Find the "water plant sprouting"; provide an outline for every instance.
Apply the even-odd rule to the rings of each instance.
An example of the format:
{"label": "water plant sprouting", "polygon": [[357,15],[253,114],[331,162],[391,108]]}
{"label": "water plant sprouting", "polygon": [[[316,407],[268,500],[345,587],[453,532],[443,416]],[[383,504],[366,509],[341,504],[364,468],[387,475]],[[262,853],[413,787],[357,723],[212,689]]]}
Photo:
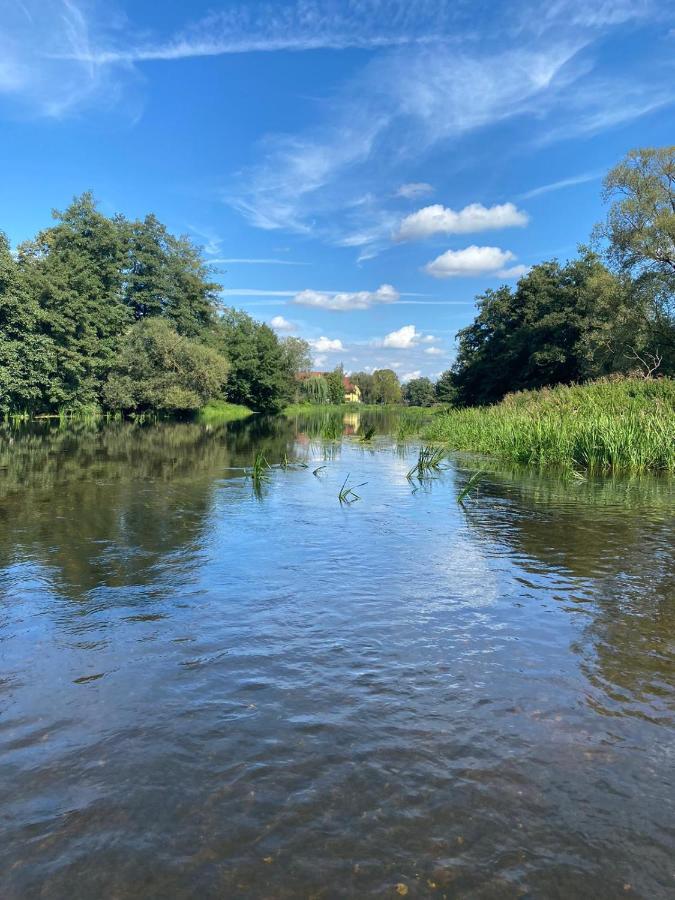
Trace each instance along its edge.
{"label": "water plant sprouting", "polygon": [[483,470],[479,470],[472,475],[457,496],[457,502],[462,506],[464,501],[468,496],[475,486],[476,488],[487,473]]}
{"label": "water plant sprouting", "polygon": [[419,480],[430,477],[431,474],[441,470],[441,464],[445,457],[445,451],[441,448],[429,446],[422,446],[419,451],[417,463],[410,469],[406,477],[411,482],[415,477]]}
{"label": "water plant sprouting", "polygon": [[[348,473],[339,492],[338,497],[340,504],[345,504],[349,505],[362,498],[358,495],[352,487],[348,487],[347,483],[349,479],[349,473]],[[355,487],[359,488],[368,483],[366,482],[356,485]]]}

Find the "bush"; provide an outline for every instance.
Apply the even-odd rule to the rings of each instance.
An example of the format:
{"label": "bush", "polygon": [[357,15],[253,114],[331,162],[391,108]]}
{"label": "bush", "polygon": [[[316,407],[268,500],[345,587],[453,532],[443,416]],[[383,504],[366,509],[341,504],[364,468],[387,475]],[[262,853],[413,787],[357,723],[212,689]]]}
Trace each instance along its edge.
{"label": "bush", "polygon": [[103,390],[105,405],[114,410],[135,411],[151,409],[169,412],[195,410],[211,399],[221,397],[227,381],[228,363],[219,353],[179,334],[165,319],[153,318],[139,322],[131,328],[125,337],[120,351]]}

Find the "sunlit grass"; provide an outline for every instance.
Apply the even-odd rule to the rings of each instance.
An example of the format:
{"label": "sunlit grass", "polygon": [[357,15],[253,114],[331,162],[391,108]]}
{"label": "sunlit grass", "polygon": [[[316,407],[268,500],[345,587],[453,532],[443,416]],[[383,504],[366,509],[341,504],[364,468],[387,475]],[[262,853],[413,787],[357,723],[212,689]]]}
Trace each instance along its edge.
{"label": "sunlit grass", "polygon": [[252,415],[251,410],[244,406],[230,403],[219,400],[211,400],[197,412],[197,417],[198,421],[208,424],[219,424],[243,419]]}
{"label": "sunlit grass", "polygon": [[561,467],[592,473],[623,472],[675,472],[675,382],[669,378],[650,381],[640,379],[621,379],[568,387],[564,386],[509,395],[500,404],[489,407],[448,411],[435,418],[423,431],[424,440],[442,442],[451,449],[472,451],[502,457],[519,463]]}

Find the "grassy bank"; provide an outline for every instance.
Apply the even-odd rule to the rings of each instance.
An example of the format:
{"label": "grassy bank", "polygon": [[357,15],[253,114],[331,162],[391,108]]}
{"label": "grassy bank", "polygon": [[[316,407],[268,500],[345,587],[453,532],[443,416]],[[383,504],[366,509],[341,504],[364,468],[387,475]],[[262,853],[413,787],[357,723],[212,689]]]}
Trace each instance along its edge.
{"label": "grassy bank", "polygon": [[210,401],[198,411],[197,416],[198,421],[208,424],[220,424],[243,419],[253,415],[252,411],[247,407],[218,400]]}
{"label": "grassy bank", "polygon": [[521,463],[563,467],[596,473],[611,472],[675,472],[675,382],[671,379],[628,379],[600,381],[584,385],[523,392],[507,396],[501,403],[490,407],[447,411],[437,416],[423,431],[424,440],[445,442],[452,449],[485,453]]}

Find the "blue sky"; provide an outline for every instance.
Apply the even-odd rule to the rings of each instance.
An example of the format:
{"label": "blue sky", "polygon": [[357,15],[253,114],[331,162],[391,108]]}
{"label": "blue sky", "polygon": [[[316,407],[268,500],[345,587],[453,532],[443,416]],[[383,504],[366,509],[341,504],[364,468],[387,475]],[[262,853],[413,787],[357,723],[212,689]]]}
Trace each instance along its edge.
{"label": "blue sky", "polygon": [[224,301],[313,343],[317,367],[393,367],[403,377],[440,374],[453,359],[455,331],[473,319],[475,293],[508,281],[543,259],[573,255],[602,214],[601,175],[632,147],[671,144],[675,138],[675,3],[670,0],[552,0],[548,2],[481,0],[292,0],[274,3],[159,0],[0,0],[0,226],[16,244],[49,223],[51,207],[63,208],[74,194],[93,189],[103,212],[137,216],[153,211],[174,231],[191,234],[217,268]]}

